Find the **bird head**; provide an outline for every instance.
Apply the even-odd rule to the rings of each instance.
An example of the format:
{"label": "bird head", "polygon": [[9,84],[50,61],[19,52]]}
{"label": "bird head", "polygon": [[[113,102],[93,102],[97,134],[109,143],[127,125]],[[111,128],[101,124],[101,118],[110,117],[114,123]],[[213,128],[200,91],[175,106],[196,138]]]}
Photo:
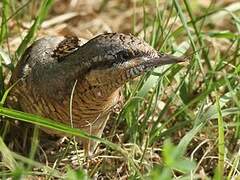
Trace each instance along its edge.
{"label": "bird head", "polygon": [[105,86],[118,87],[122,85],[131,79],[141,75],[145,72],[161,65],[177,63],[184,61],[183,58],[165,54],[157,52],[157,51],[144,41],[131,35],[127,35],[119,33],[109,33],[100,35],[92,39],[82,46],[75,52],[70,55],[69,60],[71,59],[76,62],[75,66],[80,67],[85,77],[92,86]]}

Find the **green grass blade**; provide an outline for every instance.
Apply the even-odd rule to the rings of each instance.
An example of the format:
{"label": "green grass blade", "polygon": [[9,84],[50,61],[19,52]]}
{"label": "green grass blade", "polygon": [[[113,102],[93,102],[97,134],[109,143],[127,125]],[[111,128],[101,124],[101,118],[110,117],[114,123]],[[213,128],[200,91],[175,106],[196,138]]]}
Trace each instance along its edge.
{"label": "green grass blade", "polygon": [[[2,10],[1,24],[0,37],[0,49],[2,45],[2,44],[7,37],[8,33],[7,18],[8,20],[9,14],[9,7],[10,9],[9,5],[10,5],[8,0],[3,0],[2,3],[2,7],[3,5]],[[0,60],[0,96],[1,98],[4,92],[4,84],[3,69],[3,65],[2,61],[4,57],[3,54],[4,53],[1,53]]]}
{"label": "green grass blade", "polygon": [[215,174],[215,179],[223,179],[224,175],[224,164],[225,148],[224,131],[223,119],[222,112],[220,104],[218,94],[216,97],[216,103],[218,114],[218,163],[217,170]]}
{"label": "green grass blade", "polygon": [[2,155],[2,161],[3,161],[5,166],[9,169],[13,171],[14,170],[18,167],[18,164],[12,155],[11,152],[5,144],[2,138],[0,136],[0,151]]}
{"label": "green grass blade", "polygon": [[188,25],[184,14],[182,10],[180,4],[179,6],[178,0],[173,0],[174,4],[175,7],[177,12],[178,12],[179,17],[185,29],[185,31],[186,31],[192,47],[194,52],[196,52],[195,56],[198,62],[198,64],[202,72],[203,72],[203,68],[200,62],[200,56],[197,50],[197,48],[195,44],[194,39],[191,32],[190,33],[190,29]]}
{"label": "green grass blade", "polygon": [[37,31],[40,27],[46,16],[48,12],[48,11],[52,5],[53,4],[53,0],[44,0],[41,5],[39,11],[33,24],[29,30],[28,33],[23,40],[19,46],[16,52],[16,54],[17,58],[21,56],[27,47],[29,43],[31,43],[35,38]]}
{"label": "green grass blade", "polygon": [[131,156],[123,149],[118,145],[111,142],[102,138],[97,137],[89,134],[79,129],[73,128],[62,123],[61,123],[45,118],[35,115],[15,110],[6,108],[0,106],[0,115],[11,118],[11,119],[15,119],[30,123],[54,130],[69,134],[83,138],[91,139],[91,140],[100,142],[105,144],[115,150],[121,153],[129,162],[132,166],[136,173],[141,176],[141,174],[137,168]]}
{"label": "green grass blade", "polygon": [[[192,24],[193,27],[196,35],[196,37],[201,48],[202,47],[206,47],[203,40],[201,35],[199,34],[202,33],[198,31],[202,30],[196,26],[196,22],[193,14],[192,11],[189,0],[184,0],[184,5],[185,3],[186,8],[191,20]],[[212,70],[212,67],[210,63],[210,58],[209,60],[208,54],[205,48],[202,48],[203,56],[204,54],[205,61],[208,66],[209,69]],[[204,17],[202,24],[202,26],[205,19]],[[193,47],[194,51],[196,50],[194,46]],[[192,39],[189,40],[192,42]],[[190,38],[192,37],[190,36],[189,36]]]}
{"label": "green grass blade", "polygon": [[10,6],[9,2],[10,4],[9,0],[3,0],[2,3],[2,15],[1,24],[0,39],[0,46],[1,46],[3,42],[6,38],[8,34],[8,29],[7,22],[9,15]]}

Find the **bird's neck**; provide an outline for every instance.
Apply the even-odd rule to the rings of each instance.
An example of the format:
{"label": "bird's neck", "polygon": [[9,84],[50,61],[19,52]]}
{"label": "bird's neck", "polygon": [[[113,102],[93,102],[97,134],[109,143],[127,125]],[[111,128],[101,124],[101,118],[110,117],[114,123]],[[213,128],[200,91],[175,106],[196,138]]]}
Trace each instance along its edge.
{"label": "bird's neck", "polygon": [[100,110],[108,109],[112,107],[116,104],[117,104],[120,97],[121,86],[115,86],[110,84],[100,85],[94,85],[90,83],[87,79],[85,79],[78,83],[80,85],[77,85],[76,90],[80,97],[81,98],[83,99],[83,105],[84,103],[87,107],[89,103],[95,106],[90,108],[92,108]]}

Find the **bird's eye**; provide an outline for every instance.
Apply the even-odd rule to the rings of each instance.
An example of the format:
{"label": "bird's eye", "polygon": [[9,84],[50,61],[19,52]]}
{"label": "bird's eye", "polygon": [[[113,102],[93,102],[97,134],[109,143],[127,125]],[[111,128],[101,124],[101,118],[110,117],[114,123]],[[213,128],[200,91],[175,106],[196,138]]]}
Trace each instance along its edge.
{"label": "bird's eye", "polygon": [[117,53],[117,57],[122,60],[126,60],[131,58],[133,55],[129,52],[124,50],[122,51],[121,51]]}

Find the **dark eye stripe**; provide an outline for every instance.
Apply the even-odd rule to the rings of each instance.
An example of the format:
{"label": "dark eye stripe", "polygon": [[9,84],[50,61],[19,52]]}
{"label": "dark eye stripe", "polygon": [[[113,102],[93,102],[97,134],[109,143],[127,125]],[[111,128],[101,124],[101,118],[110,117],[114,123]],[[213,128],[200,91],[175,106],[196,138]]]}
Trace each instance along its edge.
{"label": "dark eye stripe", "polygon": [[125,50],[118,52],[117,54],[117,58],[123,60],[127,60],[133,57],[133,54],[127,51],[123,51]]}

